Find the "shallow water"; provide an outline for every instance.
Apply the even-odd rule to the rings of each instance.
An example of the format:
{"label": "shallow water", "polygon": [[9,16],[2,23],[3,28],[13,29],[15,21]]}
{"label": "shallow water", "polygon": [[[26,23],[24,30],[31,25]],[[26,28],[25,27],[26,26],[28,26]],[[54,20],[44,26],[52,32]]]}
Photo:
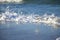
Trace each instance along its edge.
{"label": "shallow water", "polygon": [[[17,24],[13,22],[5,22],[7,23],[2,22],[1,24],[0,22],[0,40],[56,40],[56,38],[60,37],[60,26],[56,25],[52,25],[54,26],[42,23],[37,24],[35,23],[36,24],[32,23],[28,23],[22,24],[24,23],[18,24]],[[31,14],[35,14],[42,15],[46,13],[49,14],[53,14],[51,13],[56,14],[54,15],[59,17],[60,15],[60,5],[46,5],[32,4],[0,4],[0,14],[4,13],[7,7],[9,6],[10,12],[13,12],[11,11],[18,13],[16,14],[20,13],[19,14],[22,12],[24,12],[22,14],[26,15],[29,14],[27,15]]]}

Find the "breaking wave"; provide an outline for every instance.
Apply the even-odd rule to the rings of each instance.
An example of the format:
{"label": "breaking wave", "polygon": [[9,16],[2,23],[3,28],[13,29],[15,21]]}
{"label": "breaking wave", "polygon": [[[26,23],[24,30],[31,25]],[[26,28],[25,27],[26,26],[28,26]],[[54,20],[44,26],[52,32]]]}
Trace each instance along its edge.
{"label": "breaking wave", "polygon": [[0,14],[0,23],[3,22],[10,22],[23,23],[42,23],[49,24],[53,24],[60,25],[60,17],[58,17],[53,14],[49,15],[45,13],[45,14],[41,16],[39,15],[34,14],[28,15],[22,14],[22,11],[20,14],[14,13],[16,12],[11,12],[9,11],[9,7],[7,7],[7,10],[3,13]]}

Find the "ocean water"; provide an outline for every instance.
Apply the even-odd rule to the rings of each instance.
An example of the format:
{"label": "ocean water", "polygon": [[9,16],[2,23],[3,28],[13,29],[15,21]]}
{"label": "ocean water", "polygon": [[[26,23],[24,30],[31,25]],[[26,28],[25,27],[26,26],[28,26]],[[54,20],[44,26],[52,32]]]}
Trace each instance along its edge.
{"label": "ocean water", "polygon": [[[17,24],[14,22],[4,22],[3,20],[2,24],[0,21],[0,40],[55,40],[60,37],[60,25],[53,25],[42,23],[21,23]],[[32,15],[30,14],[36,15],[34,14],[38,15],[42,15],[46,14],[50,15],[53,14],[58,17],[60,17],[60,5],[57,5],[45,4],[40,5],[42,4],[0,4],[0,14],[5,13],[7,9],[8,12],[7,6],[8,8],[9,6],[9,12],[14,12],[21,15]],[[21,14],[21,12],[22,12],[22,13]]]}

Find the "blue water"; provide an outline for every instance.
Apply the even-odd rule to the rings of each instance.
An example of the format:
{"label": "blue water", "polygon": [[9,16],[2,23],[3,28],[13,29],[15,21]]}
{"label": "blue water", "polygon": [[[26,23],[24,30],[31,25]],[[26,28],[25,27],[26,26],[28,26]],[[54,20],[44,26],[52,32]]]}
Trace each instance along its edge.
{"label": "blue water", "polygon": [[0,12],[5,12],[6,7],[9,6],[9,9],[12,11],[17,12],[21,12],[22,10],[23,14],[30,14],[35,13],[33,14],[38,14],[42,15],[46,13],[48,14],[52,14],[53,13],[58,16],[60,16],[59,13],[60,15],[60,5],[54,5],[48,4],[50,5],[44,4],[46,5],[42,4],[41,5],[39,4],[0,4]]}
{"label": "blue water", "polygon": [[[53,26],[41,23],[41,24],[25,23],[27,24],[18,24],[11,22],[13,23],[10,22],[6,22],[8,23],[2,23],[4,24],[0,23],[0,40],[56,40],[56,38],[60,37],[60,26],[54,25],[56,26]],[[9,5],[9,9],[12,10],[9,12],[13,12],[12,11],[20,14],[22,11],[24,15],[31,14],[35,14],[42,15],[46,13],[48,14],[52,14],[52,13],[56,15],[54,16],[60,16],[60,5],[52,5],[48,4],[50,5],[46,5],[32,4],[0,4],[0,14],[5,12],[6,9]],[[36,31],[37,30],[39,31]]]}

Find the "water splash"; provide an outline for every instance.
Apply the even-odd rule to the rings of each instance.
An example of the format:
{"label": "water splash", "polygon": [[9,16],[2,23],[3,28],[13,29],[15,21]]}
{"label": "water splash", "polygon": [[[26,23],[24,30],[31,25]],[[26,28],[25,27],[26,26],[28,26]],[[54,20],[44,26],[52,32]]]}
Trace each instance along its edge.
{"label": "water splash", "polygon": [[19,14],[15,12],[10,12],[9,7],[7,7],[6,11],[4,13],[0,14],[0,23],[4,21],[5,22],[16,22],[17,24],[22,23],[40,23],[51,24],[56,25],[60,25],[59,21],[57,20],[60,20],[60,17],[58,17],[53,14],[49,15],[45,13],[45,14],[41,16],[39,15],[33,14],[29,15],[21,14],[24,12],[22,12]]}

